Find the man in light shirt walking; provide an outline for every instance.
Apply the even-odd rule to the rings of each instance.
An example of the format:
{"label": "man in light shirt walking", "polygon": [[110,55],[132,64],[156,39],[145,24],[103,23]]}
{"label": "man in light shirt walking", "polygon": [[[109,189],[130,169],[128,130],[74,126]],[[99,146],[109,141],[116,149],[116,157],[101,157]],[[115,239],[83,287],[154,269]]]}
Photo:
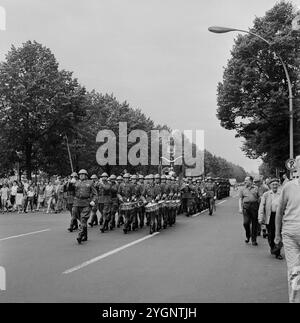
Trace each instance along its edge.
{"label": "man in light shirt walking", "polygon": [[[300,303],[300,179],[296,178],[283,186],[279,199],[278,208],[276,214],[276,230],[275,243],[278,245],[283,242],[287,264],[288,274],[289,300],[292,303]],[[300,156],[297,156],[296,163],[298,174],[300,174]]]}
{"label": "man in light shirt walking", "polygon": [[274,240],[275,238],[275,221],[276,213],[279,201],[280,194],[279,185],[279,179],[273,177],[269,183],[271,189],[263,194],[261,200],[259,210],[258,220],[260,225],[265,224],[267,228],[268,240],[270,248],[270,252],[275,255],[277,259],[283,259],[280,253],[280,248],[276,248]]}
{"label": "man in light shirt walking", "polygon": [[259,196],[258,189],[253,183],[253,176],[249,176],[245,178],[245,187],[240,191],[239,206],[239,212],[243,214],[243,223],[246,235],[245,243],[249,243],[251,236],[252,244],[253,246],[257,246],[257,228],[258,220]]}

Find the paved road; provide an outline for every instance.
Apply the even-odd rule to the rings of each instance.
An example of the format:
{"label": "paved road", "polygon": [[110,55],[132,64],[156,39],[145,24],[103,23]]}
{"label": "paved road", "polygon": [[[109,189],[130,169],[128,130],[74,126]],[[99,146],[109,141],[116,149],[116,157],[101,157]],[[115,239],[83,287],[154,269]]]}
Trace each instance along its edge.
{"label": "paved road", "polygon": [[0,293],[0,302],[160,302],[279,302],[287,302],[286,262],[277,260],[269,254],[266,239],[258,239],[259,246],[245,245],[241,217],[237,212],[237,198],[232,197],[217,206],[217,212],[211,217],[204,213],[191,219],[180,215],[175,226],[148,239],[148,229],[124,235],[120,229],[102,235],[96,228],[89,230],[89,241],[79,246],[75,240],[76,234],[65,232],[69,222],[69,214],[50,215],[42,214],[25,215],[9,214],[0,215],[0,265],[6,267],[7,279],[7,290]]}

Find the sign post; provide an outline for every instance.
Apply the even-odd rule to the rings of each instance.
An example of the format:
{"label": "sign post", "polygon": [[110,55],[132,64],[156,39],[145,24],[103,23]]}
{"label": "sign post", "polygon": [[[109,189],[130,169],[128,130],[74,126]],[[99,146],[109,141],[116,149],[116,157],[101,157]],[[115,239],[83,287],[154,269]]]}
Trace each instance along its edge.
{"label": "sign post", "polygon": [[296,168],[296,163],[295,159],[288,159],[285,164],[287,169],[288,171],[289,169],[290,175],[290,180],[292,177],[293,172]]}

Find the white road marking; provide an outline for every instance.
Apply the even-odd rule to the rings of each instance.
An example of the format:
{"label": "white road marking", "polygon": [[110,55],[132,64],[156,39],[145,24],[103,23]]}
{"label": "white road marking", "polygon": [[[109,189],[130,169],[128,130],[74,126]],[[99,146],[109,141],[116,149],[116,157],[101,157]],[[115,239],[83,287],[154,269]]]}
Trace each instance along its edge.
{"label": "white road marking", "polygon": [[44,232],[50,231],[50,229],[46,229],[44,230],[43,230],[32,232],[27,233],[14,236],[12,236],[0,239],[0,241],[3,241],[16,238],[26,236],[32,235]]}
{"label": "white road marking", "polygon": [[222,201],[216,204],[217,205],[219,205],[224,203],[228,200],[223,200],[225,201]]}
{"label": "white road marking", "polygon": [[148,235],[140,239],[134,241],[121,247],[115,249],[104,254],[89,260],[79,265],[69,269],[63,272],[63,274],[69,274],[76,271],[81,269],[89,265],[99,261],[105,258],[121,251],[132,246],[148,239],[152,238],[158,234],[160,233],[158,232],[155,233],[151,235]]}

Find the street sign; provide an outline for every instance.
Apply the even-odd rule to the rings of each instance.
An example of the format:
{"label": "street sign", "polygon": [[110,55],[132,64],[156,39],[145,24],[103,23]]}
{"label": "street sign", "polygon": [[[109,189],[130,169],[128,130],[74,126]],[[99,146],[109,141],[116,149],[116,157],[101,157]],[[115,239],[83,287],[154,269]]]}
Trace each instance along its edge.
{"label": "street sign", "polygon": [[291,171],[294,170],[295,170],[296,166],[296,163],[295,159],[288,159],[285,164],[287,169]]}

